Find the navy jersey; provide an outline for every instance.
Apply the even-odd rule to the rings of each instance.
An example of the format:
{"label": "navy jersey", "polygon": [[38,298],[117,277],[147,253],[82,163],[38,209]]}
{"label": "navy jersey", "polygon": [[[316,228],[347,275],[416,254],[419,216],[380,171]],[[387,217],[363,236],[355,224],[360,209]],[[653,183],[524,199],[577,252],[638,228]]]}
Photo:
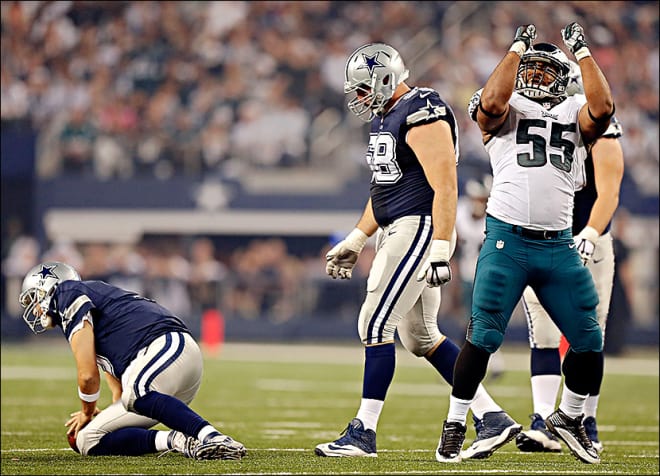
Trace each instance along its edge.
{"label": "navy jersey", "polygon": [[[586,182],[584,187],[575,193],[574,202],[572,231],[574,235],[578,234],[587,225],[593,205],[597,198],[597,192],[595,182],[593,158],[590,148],[584,163],[584,174]],[[615,117],[611,117],[610,126],[601,137],[614,138],[618,138],[622,136],[622,129],[621,125]],[[603,234],[609,231],[611,227],[611,220],[603,230]]]}
{"label": "navy jersey", "polygon": [[165,308],[151,300],[101,281],[77,281],[69,280],[59,284],[54,293],[50,303],[49,314],[57,315],[66,338],[70,341],[73,333],[82,327],[84,315],[91,314],[94,331],[97,362],[102,369],[119,379],[130,363],[141,349],[158,337],[170,332],[189,332],[185,324]]}
{"label": "navy jersey", "polygon": [[370,192],[375,219],[380,226],[386,226],[400,217],[414,215],[431,215],[434,192],[426,179],[424,171],[415,154],[406,142],[406,135],[411,128],[441,120],[447,121],[451,129],[454,148],[458,162],[458,130],[453,112],[434,89],[426,88],[414,88],[398,100],[384,116],[378,116],[372,120],[366,159],[372,172]]}

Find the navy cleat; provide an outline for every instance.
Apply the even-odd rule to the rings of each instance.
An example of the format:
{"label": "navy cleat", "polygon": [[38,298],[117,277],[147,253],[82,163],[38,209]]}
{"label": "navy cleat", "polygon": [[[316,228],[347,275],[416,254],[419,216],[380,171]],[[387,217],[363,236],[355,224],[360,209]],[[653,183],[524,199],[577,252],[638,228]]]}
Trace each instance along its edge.
{"label": "navy cleat", "polygon": [[529,430],[521,432],[516,438],[516,444],[519,449],[524,452],[561,452],[561,445],[556,436],[547,429],[544,419],[537,413],[530,415],[532,422]]}
{"label": "navy cleat", "polygon": [[603,451],[603,444],[599,441],[596,421],[595,418],[590,416],[591,417],[587,417],[583,420],[583,424],[587,435],[591,441],[593,446],[599,454]]}
{"label": "navy cleat", "polygon": [[549,430],[562,440],[568,447],[574,456],[584,462],[592,464],[600,463],[600,458],[589,437],[587,436],[585,428],[582,422],[583,414],[575,418],[571,418],[565,414],[559,409],[558,409],[546,419],[546,425]]}
{"label": "navy cleat", "polygon": [[247,453],[243,444],[234,440],[230,437],[218,432],[214,432],[207,436],[195,449],[192,456],[197,460],[240,460]]}
{"label": "navy cleat", "polygon": [[345,430],[341,434],[340,438],[332,442],[317,445],[314,450],[316,455],[324,457],[377,457],[376,442],[376,434],[372,429],[365,430],[361,420],[354,418],[349,423]]}
{"label": "navy cleat", "polygon": [[522,426],[516,422],[504,411],[498,411],[494,412],[486,412],[481,420],[473,417],[475,424],[476,438],[470,446],[465,450],[461,452],[462,459],[485,459],[489,457],[498,449],[513,439],[522,430]]}
{"label": "navy cleat", "polygon": [[462,460],[461,451],[465,438],[466,426],[458,422],[448,422],[445,420],[443,427],[441,438],[435,453],[436,459],[439,462],[454,463],[460,463]]}

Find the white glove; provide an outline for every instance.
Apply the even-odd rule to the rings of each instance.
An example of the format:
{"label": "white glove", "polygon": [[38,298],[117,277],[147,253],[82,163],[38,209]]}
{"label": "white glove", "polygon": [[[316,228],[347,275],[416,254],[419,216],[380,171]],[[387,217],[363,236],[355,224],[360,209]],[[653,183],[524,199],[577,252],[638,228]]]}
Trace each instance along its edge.
{"label": "white glove", "polygon": [[562,38],[566,47],[571,51],[578,61],[586,57],[591,55],[584,35],[584,31],[582,26],[576,22],[572,22],[563,29],[561,31]]}
{"label": "white glove", "polygon": [[512,45],[509,50],[515,52],[520,57],[531,47],[532,41],[536,39],[537,35],[535,26],[533,24],[520,26],[516,31],[514,41]]}
{"label": "white glove", "polygon": [[598,231],[592,227],[587,226],[577,235],[574,238],[575,247],[578,252],[583,263],[585,265],[592,259],[594,252],[596,242],[599,236]]}
{"label": "white glove", "polygon": [[334,279],[338,277],[341,279],[350,279],[352,276],[352,270],[357,260],[360,253],[364,247],[368,238],[366,234],[356,227],[347,237],[332,248],[326,255],[326,273]]}
{"label": "white glove", "polygon": [[425,279],[429,287],[436,287],[448,283],[451,279],[451,271],[449,263],[451,242],[444,240],[433,240],[431,244],[429,255],[417,276],[417,282],[421,281]]}

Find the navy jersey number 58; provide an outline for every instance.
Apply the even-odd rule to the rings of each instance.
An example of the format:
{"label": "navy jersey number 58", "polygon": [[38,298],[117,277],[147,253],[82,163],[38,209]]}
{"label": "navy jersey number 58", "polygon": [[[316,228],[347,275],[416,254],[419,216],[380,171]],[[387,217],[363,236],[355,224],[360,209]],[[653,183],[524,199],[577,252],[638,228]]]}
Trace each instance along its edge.
{"label": "navy jersey number 58", "polygon": [[396,140],[390,132],[371,134],[369,141],[366,157],[369,166],[372,172],[372,183],[381,184],[391,184],[395,183],[400,179],[402,174],[399,166],[396,160]]}

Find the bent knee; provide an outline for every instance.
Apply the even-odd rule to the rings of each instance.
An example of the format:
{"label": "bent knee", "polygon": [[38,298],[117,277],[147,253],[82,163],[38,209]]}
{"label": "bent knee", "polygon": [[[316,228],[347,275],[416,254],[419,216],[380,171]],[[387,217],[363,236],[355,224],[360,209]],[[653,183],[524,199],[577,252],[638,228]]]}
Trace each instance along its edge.
{"label": "bent knee", "polygon": [[86,456],[90,455],[90,451],[99,443],[101,439],[106,433],[98,429],[88,427],[78,432],[78,435],[76,439],[76,445],[81,455]]}
{"label": "bent knee", "polygon": [[503,342],[504,334],[499,330],[491,328],[487,328],[477,325],[473,325],[468,331],[468,335],[467,340],[475,346],[492,354],[497,351]]}
{"label": "bent knee", "polygon": [[578,353],[587,352],[601,352],[603,349],[603,340],[600,328],[578,333],[577,337],[572,340],[569,339],[570,345],[573,351]]}

